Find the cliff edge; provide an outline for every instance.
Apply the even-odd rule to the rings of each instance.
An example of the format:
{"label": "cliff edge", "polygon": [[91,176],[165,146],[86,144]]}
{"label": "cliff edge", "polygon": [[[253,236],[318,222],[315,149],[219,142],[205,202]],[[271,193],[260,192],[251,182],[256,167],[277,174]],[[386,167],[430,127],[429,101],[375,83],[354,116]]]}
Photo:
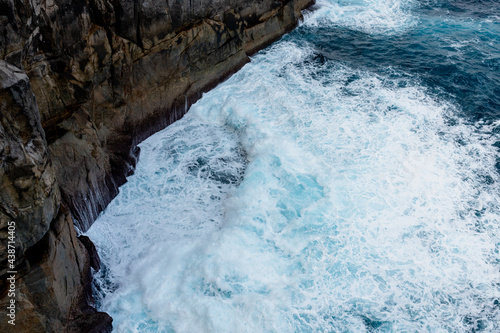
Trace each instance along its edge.
{"label": "cliff edge", "polygon": [[[163,1],[141,0],[0,0],[0,236],[0,316],[0,331],[8,332],[109,332],[112,318],[91,308],[91,266],[97,271],[99,263],[91,242],[84,237],[77,237],[74,226],[83,233],[117,193],[119,187],[133,170],[139,153],[135,144],[181,117],[201,95],[249,61],[249,55],[274,41],[295,27],[303,9],[312,4],[311,0],[169,0]],[[15,275],[15,326],[9,324],[10,286],[10,275]],[[13,236],[11,225],[15,225],[14,258],[9,256],[9,237]]]}

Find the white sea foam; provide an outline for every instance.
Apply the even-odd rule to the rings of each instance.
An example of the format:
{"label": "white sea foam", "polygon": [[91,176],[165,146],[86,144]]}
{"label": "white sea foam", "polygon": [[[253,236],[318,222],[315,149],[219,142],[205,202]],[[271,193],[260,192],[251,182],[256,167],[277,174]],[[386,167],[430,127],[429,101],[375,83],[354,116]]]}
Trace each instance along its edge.
{"label": "white sea foam", "polygon": [[370,34],[386,34],[399,33],[412,27],[416,24],[418,19],[412,15],[412,11],[417,1],[385,0],[341,0],[337,1],[325,0],[318,0],[316,3],[318,8],[316,13],[307,17],[305,24],[311,26],[323,27],[334,25],[364,32]]}
{"label": "white sea foam", "polygon": [[[498,286],[499,202],[498,175],[494,172],[495,152],[491,145],[495,138],[453,118],[453,106],[430,97],[424,89],[413,83],[400,88],[399,82],[331,63],[303,65],[311,52],[292,43],[281,43],[255,58],[251,64],[197,102],[184,119],[145,141],[136,174],[123,186],[120,194],[89,232],[109,270],[101,288],[110,280],[118,289],[104,295],[101,308],[114,316],[116,332],[233,332],[414,331],[466,331],[473,325],[484,325],[491,330],[498,329],[499,315],[493,302],[500,297]],[[220,183],[214,173],[237,176],[249,160],[241,185]],[[209,171],[193,166],[201,159]]]}
{"label": "white sea foam", "polygon": [[138,169],[88,234],[98,247],[106,269],[97,280],[101,295],[100,308],[113,316],[115,332],[467,332],[474,328],[490,332],[499,331],[499,314],[500,179],[494,168],[498,151],[491,145],[498,139],[485,124],[465,124],[456,117],[454,106],[429,94],[419,83],[384,77],[331,62],[319,62],[310,48],[290,42],[279,42],[196,103],[182,120],[144,141]]}

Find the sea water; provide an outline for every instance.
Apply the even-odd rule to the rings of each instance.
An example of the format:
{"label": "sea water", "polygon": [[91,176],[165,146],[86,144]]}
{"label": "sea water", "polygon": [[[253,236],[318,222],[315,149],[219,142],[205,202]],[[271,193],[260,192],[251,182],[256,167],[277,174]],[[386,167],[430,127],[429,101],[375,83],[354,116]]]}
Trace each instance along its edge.
{"label": "sea water", "polygon": [[251,63],[199,100],[184,118],[141,143],[142,155],[136,171],[88,233],[98,248],[103,267],[96,276],[94,289],[98,308],[111,314],[116,332],[500,332],[500,4],[496,1],[320,0],[296,30],[253,57]]}

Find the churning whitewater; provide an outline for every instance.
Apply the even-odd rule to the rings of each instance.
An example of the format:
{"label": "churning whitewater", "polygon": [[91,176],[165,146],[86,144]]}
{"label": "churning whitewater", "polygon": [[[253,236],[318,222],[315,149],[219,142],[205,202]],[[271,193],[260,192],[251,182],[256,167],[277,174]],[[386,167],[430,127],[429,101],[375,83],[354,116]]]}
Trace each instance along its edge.
{"label": "churning whitewater", "polygon": [[319,2],[299,28],[256,56],[244,68],[199,100],[184,118],[141,143],[141,161],[116,198],[87,233],[99,249],[103,268],[95,277],[95,292],[99,309],[112,315],[116,332],[500,332],[500,181],[499,177],[500,117],[500,4],[480,1],[334,0]]}

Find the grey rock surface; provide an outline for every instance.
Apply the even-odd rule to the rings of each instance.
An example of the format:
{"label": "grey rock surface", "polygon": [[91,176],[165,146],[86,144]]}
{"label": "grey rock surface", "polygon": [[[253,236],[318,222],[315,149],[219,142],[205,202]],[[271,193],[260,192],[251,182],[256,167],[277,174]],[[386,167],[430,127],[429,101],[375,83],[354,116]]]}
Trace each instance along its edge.
{"label": "grey rock surface", "polygon": [[34,95],[31,90],[29,79],[24,72],[0,59],[0,198],[0,263],[0,276],[5,275],[8,269],[7,254],[8,223],[12,221],[16,222],[16,252],[20,258],[24,255],[25,251],[38,242],[49,230],[50,224],[57,214],[60,202],[60,195],[43,130],[40,123],[40,118]]}

